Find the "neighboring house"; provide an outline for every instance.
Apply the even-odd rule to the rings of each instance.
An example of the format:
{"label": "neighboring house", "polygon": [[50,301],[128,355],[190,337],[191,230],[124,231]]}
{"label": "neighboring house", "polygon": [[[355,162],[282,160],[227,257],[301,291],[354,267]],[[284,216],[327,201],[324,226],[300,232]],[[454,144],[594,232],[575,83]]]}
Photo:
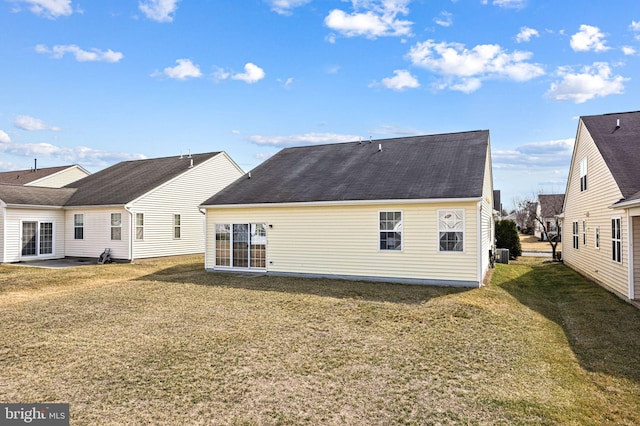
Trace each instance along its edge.
{"label": "neighboring house", "polygon": [[625,299],[640,299],[640,112],[631,112],[580,117],[567,185],[563,216],[563,259],[567,265]]}
{"label": "neighboring house", "polygon": [[42,168],[35,168],[27,170],[10,171],[6,172],[0,172],[0,184],[6,184],[32,186],[59,188],[90,175],[90,172],[78,165],[63,166]]}
{"label": "neighboring house", "polygon": [[279,275],[316,276],[477,287],[481,286],[489,265],[489,255],[494,239],[493,190],[489,131],[469,132],[290,148],[284,149],[202,204],[206,214],[206,231],[205,268],[209,271],[256,271]]}
{"label": "neighboring house", "polygon": [[244,173],[223,151],[210,153],[122,162],[59,189],[8,185],[0,185],[0,262],[14,262],[32,259],[60,258],[68,256],[79,257],[98,257],[105,248],[110,248],[113,258],[125,260],[183,254],[200,253],[204,252],[204,214],[198,208],[205,198],[220,190]]}
{"label": "neighboring house", "polygon": [[537,219],[535,222],[535,235],[539,237],[543,241],[547,241],[547,239],[544,232],[543,225],[552,241],[557,237],[561,238],[561,219],[558,218],[562,213],[565,194],[539,194],[536,209],[536,218],[541,220],[543,224],[541,224]]}

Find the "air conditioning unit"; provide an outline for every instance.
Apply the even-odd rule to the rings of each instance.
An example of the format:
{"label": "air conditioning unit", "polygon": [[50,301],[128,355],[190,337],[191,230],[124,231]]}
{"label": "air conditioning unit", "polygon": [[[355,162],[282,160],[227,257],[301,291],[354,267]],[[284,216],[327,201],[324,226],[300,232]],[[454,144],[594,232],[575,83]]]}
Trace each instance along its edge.
{"label": "air conditioning unit", "polygon": [[509,249],[496,249],[496,262],[499,263],[508,264],[509,262]]}

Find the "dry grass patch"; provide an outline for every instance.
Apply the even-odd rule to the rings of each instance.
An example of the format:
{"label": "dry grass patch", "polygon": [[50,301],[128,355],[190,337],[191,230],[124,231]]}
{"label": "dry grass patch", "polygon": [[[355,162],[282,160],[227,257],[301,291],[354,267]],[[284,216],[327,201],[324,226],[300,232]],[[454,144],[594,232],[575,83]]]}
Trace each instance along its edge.
{"label": "dry grass patch", "polygon": [[[635,328],[635,341],[624,354],[614,348],[584,348],[566,324],[579,324],[585,313],[572,311],[564,317],[567,305],[551,300],[532,284],[539,267],[543,272],[538,279],[566,271],[562,265],[517,262],[497,268],[490,287],[472,290],[343,281],[244,276],[204,273],[201,257],[147,261],[132,265],[104,265],[52,271],[0,266],[0,318],[4,331],[0,337],[0,401],[70,402],[73,424],[519,424],[594,424],[609,420],[621,423],[639,422],[639,376],[633,369],[603,368],[594,359],[605,356],[616,361],[627,355],[629,365],[640,365],[639,331]],[[631,319],[618,331],[633,334],[632,321],[640,319],[638,312],[595,287],[582,283],[593,291],[591,304],[606,300],[609,308],[598,310],[603,332],[611,318],[627,316]],[[555,285],[564,292],[562,278]]]}

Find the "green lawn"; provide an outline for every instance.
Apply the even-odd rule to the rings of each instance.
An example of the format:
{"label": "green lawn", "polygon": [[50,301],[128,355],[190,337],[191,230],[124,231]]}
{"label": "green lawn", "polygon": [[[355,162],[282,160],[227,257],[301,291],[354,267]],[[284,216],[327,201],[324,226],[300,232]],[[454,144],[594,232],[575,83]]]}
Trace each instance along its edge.
{"label": "green lawn", "polygon": [[496,267],[491,286],[470,290],[347,281],[242,276],[204,273],[201,256],[115,265],[92,266],[63,270],[46,270],[0,265],[0,402],[69,402],[73,425],[114,424],[368,424],[640,424],[640,311],[583,279],[562,265],[531,258]]}

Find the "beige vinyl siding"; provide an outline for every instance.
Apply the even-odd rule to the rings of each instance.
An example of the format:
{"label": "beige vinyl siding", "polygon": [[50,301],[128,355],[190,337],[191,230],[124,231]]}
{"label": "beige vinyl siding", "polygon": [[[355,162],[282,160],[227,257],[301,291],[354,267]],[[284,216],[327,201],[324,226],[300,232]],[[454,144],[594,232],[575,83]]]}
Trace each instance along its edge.
{"label": "beige vinyl siding", "polygon": [[[205,265],[206,269],[213,269],[215,260],[215,223],[267,223],[267,269],[271,272],[381,277],[428,280],[452,280],[478,283],[478,202],[450,204],[405,204],[283,207],[231,208],[208,208],[207,213],[207,247]],[[464,209],[465,215],[464,252],[438,252],[439,238],[437,223],[438,209]],[[379,251],[379,211],[403,211],[402,251]]]}
{"label": "beige vinyl siding", "polygon": [[24,186],[35,186],[55,188],[60,188],[85,177],[89,175],[86,171],[76,166],[74,166],[29,183]]}
{"label": "beige vinyl siding", "polygon": [[634,265],[633,276],[634,284],[633,289],[634,293],[633,295],[633,299],[640,300],[640,217],[635,215],[632,219],[633,233],[634,238],[633,251],[633,255],[634,259],[633,264]]}
{"label": "beige vinyl siding", "polygon": [[5,239],[5,222],[6,208],[1,205],[1,202],[0,205],[0,263],[4,263],[5,261],[4,255],[5,251],[4,249],[6,244]]}
{"label": "beige vinyl siding", "polygon": [[[65,211],[65,226],[67,230],[65,238],[66,255],[76,257],[98,257],[107,248],[111,249],[112,258],[121,259],[130,259],[129,252],[129,247],[130,215],[126,210],[121,207],[115,207],[111,208],[102,208],[70,209]],[[120,213],[122,220],[121,240],[111,240],[111,213]],[[74,240],[74,214],[84,214],[84,234],[82,240]]]}
{"label": "beige vinyl siding", "polygon": [[[198,208],[203,202],[240,177],[243,173],[224,152],[213,158],[189,169],[190,160],[186,157],[177,161],[183,161],[187,172],[154,190],[129,205],[132,213],[144,213],[144,237],[143,241],[133,240],[133,259],[199,253],[204,253],[204,216]],[[181,214],[181,239],[174,239],[173,214]]]}
{"label": "beige vinyl siding", "polygon": [[5,239],[4,258],[7,263],[24,260],[21,255],[21,242],[22,222],[26,221],[49,222],[53,222],[54,238],[53,254],[48,255],[44,255],[36,257],[32,256],[24,259],[42,259],[61,258],[65,256],[65,241],[64,234],[65,230],[64,217],[64,211],[60,209],[29,209],[11,208],[6,208],[5,225]]}
{"label": "beige vinyl siding", "polygon": [[[580,121],[567,188],[563,225],[563,259],[567,265],[612,291],[621,295],[628,296],[628,265],[629,261],[628,242],[628,222],[625,210],[614,210],[608,207],[621,199],[622,195],[598,150],[582,121]],[[621,217],[622,237],[622,264],[612,260],[611,218]],[[580,192],[580,161],[587,156],[587,190]],[[579,250],[572,247],[572,222],[578,222],[579,230]],[[600,249],[595,248],[594,239],[596,226],[600,228]],[[587,244],[583,245],[582,232],[582,221],[586,221],[587,229]]]}
{"label": "beige vinyl siding", "polygon": [[489,250],[493,250],[493,244],[495,237],[495,232],[493,212],[493,191],[492,168],[490,154],[490,150],[487,150],[487,157],[485,165],[485,173],[483,185],[483,196],[481,206],[481,255],[481,272],[480,281],[482,281],[489,268]]}

